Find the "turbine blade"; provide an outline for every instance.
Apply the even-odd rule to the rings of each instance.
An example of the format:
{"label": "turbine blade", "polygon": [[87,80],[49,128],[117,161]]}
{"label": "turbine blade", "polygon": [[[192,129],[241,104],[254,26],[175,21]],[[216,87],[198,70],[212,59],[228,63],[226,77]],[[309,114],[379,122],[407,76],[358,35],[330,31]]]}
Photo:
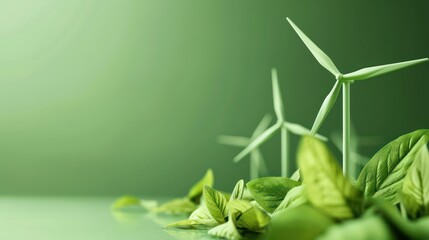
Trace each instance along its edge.
{"label": "turbine blade", "polygon": [[428,61],[428,58],[424,58],[420,59],[408,61],[396,63],[377,66],[369,67],[358,70],[354,72],[343,75],[342,79],[345,80],[362,80],[370,78],[384,74],[404,68],[424,62]]}
{"label": "turbine blade", "polygon": [[274,105],[274,109],[278,120],[283,120],[284,118],[284,109],[279,85],[278,80],[277,72],[275,68],[272,68],[271,72],[272,74],[273,95]]}
{"label": "turbine blade", "polygon": [[259,171],[260,175],[264,176],[268,176],[268,172],[266,163],[264,159],[260,150],[259,149],[255,149],[256,155],[259,159],[259,167],[260,167]]}
{"label": "turbine blade", "polygon": [[331,134],[331,141],[337,149],[341,152],[342,152],[342,137],[341,133],[336,131]]}
{"label": "turbine blade", "polygon": [[233,136],[232,136],[221,135],[217,137],[217,142],[221,144],[235,146],[244,147],[248,145],[250,141],[250,139],[245,137]]}
{"label": "turbine blade", "polygon": [[334,105],[341,88],[342,84],[338,81],[336,81],[335,85],[325,99],[318,113],[312,128],[311,130],[311,134],[314,135],[319,129],[327,116],[333,105]]}
{"label": "turbine blade", "polygon": [[[287,122],[285,120],[284,125],[290,132],[291,132],[296,135],[307,135],[311,134],[311,131],[308,129],[300,125],[295,123]],[[323,141],[327,141],[328,139],[322,135],[316,134],[315,137],[316,137]]]}
{"label": "turbine blade", "polygon": [[259,135],[268,128],[269,125],[272,119],[272,116],[270,114],[266,114],[256,128],[252,135],[252,139]]}
{"label": "turbine blade", "polygon": [[334,75],[340,74],[339,70],[337,68],[331,59],[315,44],[292,22],[293,21],[288,18],[287,19],[288,21],[292,27],[307,47],[311,52],[318,62],[326,69]]}
{"label": "turbine blade", "polygon": [[243,158],[253,150],[255,149],[265,142],[271,137],[273,136],[275,132],[276,132],[281,128],[281,124],[277,124],[273,126],[264,131],[264,132],[249,143],[246,148],[239,153],[236,157],[234,157],[233,161],[236,162],[240,161]]}

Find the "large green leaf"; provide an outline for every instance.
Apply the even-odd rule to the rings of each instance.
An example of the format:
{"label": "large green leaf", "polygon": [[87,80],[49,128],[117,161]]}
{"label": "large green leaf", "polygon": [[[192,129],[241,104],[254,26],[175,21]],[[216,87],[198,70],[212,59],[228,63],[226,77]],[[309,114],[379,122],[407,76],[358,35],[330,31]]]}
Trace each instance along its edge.
{"label": "large green leaf", "polygon": [[213,218],[219,223],[224,223],[226,220],[228,215],[227,202],[227,201],[224,195],[220,192],[214,189],[209,186],[205,186],[204,188],[203,195],[207,208]]}
{"label": "large green leaf", "polygon": [[385,198],[393,204],[399,203],[399,199],[398,190],[400,190],[406,174],[421,147],[427,143],[429,139],[429,129],[422,129],[404,135],[391,142],[385,146],[373,156],[366,166],[363,169],[357,181],[357,186],[365,193],[363,194],[367,197]]}
{"label": "large green leaf", "polygon": [[422,216],[429,215],[429,154],[427,146],[423,146],[417,155],[415,159],[404,180],[402,191],[402,202],[408,214],[411,218],[415,219]]}
{"label": "large green leaf", "polygon": [[333,217],[341,219],[350,218],[359,215],[362,209],[361,193],[354,187],[350,181],[343,176],[342,171],[331,153],[323,142],[311,136],[304,136],[301,142],[298,153],[298,163],[302,174],[304,178],[305,191],[308,198],[311,203],[322,210],[327,214]]}
{"label": "large green leaf", "polygon": [[305,186],[301,185],[291,189],[287,194],[283,200],[273,213],[276,214],[286,209],[296,207],[309,202],[305,194],[304,187]]}
{"label": "large green leaf", "polygon": [[287,239],[300,240],[312,240],[314,239],[327,229],[334,224],[334,221],[319,210],[312,206],[306,205],[302,205],[295,208],[291,208],[281,212],[272,219],[272,223],[266,239],[273,240],[283,240]]}
{"label": "large green leaf", "polygon": [[323,67],[329,71],[334,75],[338,75],[340,72],[330,58],[317,46],[288,18],[287,19],[288,21],[298,35],[316,59]]}
{"label": "large green leaf", "polygon": [[269,212],[273,212],[279,205],[285,197],[287,192],[294,187],[300,185],[300,183],[284,177],[265,177],[261,178],[255,179],[247,183],[247,186],[252,195],[260,206],[264,209]]}
{"label": "large green leaf", "polygon": [[407,61],[396,63],[383,65],[364,68],[351,73],[345,74],[342,77],[343,80],[362,80],[370,78],[391,72],[404,68],[424,62],[428,62],[428,58],[422,58],[424,59],[420,59]]}
{"label": "large green leaf", "polygon": [[187,198],[196,203],[199,203],[201,197],[203,192],[203,187],[206,185],[212,187],[214,183],[214,178],[213,171],[210,169],[209,168],[203,178],[194,185],[191,188],[187,196]]}
{"label": "large green leaf", "polygon": [[370,215],[370,216],[353,220],[347,221],[341,224],[333,226],[327,230],[324,234],[317,238],[317,240],[331,240],[336,239],[359,240],[388,240],[397,239],[394,232],[390,229],[389,225],[382,217],[374,215]]}
{"label": "large green leaf", "polygon": [[314,135],[316,134],[326,118],[331,109],[335,103],[340,91],[342,84],[338,81],[336,81],[334,86],[327,96],[324,100],[318,113],[314,122],[311,130],[311,134]]}
{"label": "large green leaf", "polygon": [[236,216],[237,216],[236,221],[236,226],[241,229],[244,229],[256,232],[261,231],[270,223],[270,216],[265,212],[259,208],[254,206],[250,202],[242,200],[233,200],[228,203],[229,210]]}

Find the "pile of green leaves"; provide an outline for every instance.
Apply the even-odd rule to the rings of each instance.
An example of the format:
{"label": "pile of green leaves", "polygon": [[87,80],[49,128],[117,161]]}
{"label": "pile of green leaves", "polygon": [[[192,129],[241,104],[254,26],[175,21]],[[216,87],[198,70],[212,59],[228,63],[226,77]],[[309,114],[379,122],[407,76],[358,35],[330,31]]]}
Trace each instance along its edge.
{"label": "pile of green leaves", "polygon": [[372,157],[363,169],[355,183],[344,176],[340,167],[325,143],[309,135],[302,138],[298,151],[297,158],[299,169],[291,178],[281,177],[267,177],[254,179],[245,185],[243,180],[238,181],[230,194],[213,189],[214,179],[213,172],[209,169],[203,178],[192,187],[186,197],[174,199],[159,206],[150,201],[145,201],[133,196],[125,196],[117,200],[112,206],[113,211],[133,206],[143,207],[154,213],[190,214],[187,219],[169,224],[165,227],[169,229],[175,228],[181,231],[194,230],[206,230],[209,235],[230,239],[250,239],[259,238],[271,240],[280,239],[382,239],[429,239],[429,153],[427,145],[429,138],[429,129],[422,129],[404,135],[386,145]]}
{"label": "pile of green leaves", "polygon": [[297,159],[300,169],[291,179],[283,177],[267,177],[255,179],[246,184],[251,196],[244,199],[242,195],[245,191],[244,182],[240,180],[230,195],[216,190],[209,186],[204,186],[200,206],[190,214],[188,219],[167,225],[166,228],[193,229],[208,229],[208,234],[229,239],[240,239],[258,236],[264,239],[414,239],[429,239],[429,155],[427,144],[429,137],[429,130],[423,129],[404,135],[389,143],[376,153],[364,168],[356,182],[352,182],[344,176],[339,165],[325,143],[311,136],[304,136],[300,144]]}

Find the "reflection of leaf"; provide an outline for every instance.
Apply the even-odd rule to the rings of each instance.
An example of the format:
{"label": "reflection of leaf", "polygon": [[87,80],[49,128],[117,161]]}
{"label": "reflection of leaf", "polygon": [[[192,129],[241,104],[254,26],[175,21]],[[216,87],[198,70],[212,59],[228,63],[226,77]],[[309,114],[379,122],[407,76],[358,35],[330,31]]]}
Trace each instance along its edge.
{"label": "reflection of leaf", "polygon": [[401,189],[404,178],[418,151],[424,145],[429,141],[429,129],[422,129],[404,135],[391,142],[385,146],[373,156],[366,166],[363,169],[357,181],[357,184],[364,193],[366,197],[370,197],[383,198],[388,200],[393,204],[399,203],[398,189]]}
{"label": "reflection of leaf", "polygon": [[323,142],[311,136],[304,136],[300,145],[298,152],[298,161],[304,180],[306,194],[310,202],[315,206],[319,208],[332,217],[341,219],[348,218],[359,215],[362,209],[361,193],[353,186],[351,182],[343,176],[342,171],[336,162],[332,154]]}
{"label": "reflection of leaf", "polygon": [[275,240],[293,239],[294,240],[313,240],[329,227],[334,224],[333,220],[328,217],[321,212],[316,208],[309,205],[302,205],[295,208],[291,208],[280,212],[273,218],[270,226],[270,230],[266,239]]}
{"label": "reflection of leaf", "polygon": [[169,229],[165,229],[166,232],[170,235],[177,239],[182,240],[213,240],[213,237],[209,235],[208,236],[207,230],[183,230],[171,228]]}
{"label": "reflection of leaf", "polygon": [[258,203],[262,208],[269,212],[273,212],[278,206],[284,198],[289,190],[301,184],[285,177],[265,177],[261,178],[255,179],[247,183],[247,186],[252,195]]}
{"label": "reflection of leaf", "polygon": [[213,173],[211,169],[208,169],[206,173],[203,178],[194,185],[191,188],[187,196],[190,200],[196,203],[199,203],[201,197],[203,192],[203,187],[206,185],[212,187],[214,182],[214,177]]}
{"label": "reflection of leaf", "polygon": [[157,208],[153,209],[153,212],[161,212],[175,214],[187,213],[191,213],[195,210],[197,209],[197,205],[193,202],[191,201],[187,198],[177,198],[179,199],[174,199],[168,202],[163,204]]}
{"label": "reflection of leaf", "polygon": [[402,192],[402,202],[409,216],[413,219],[417,218],[422,216],[429,215],[429,154],[427,146],[423,146],[417,155],[405,178],[403,185]]}
{"label": "reflection of leaf", "polygon": [[126,207],[135,206],[139,206],[141,207],[139,198],[134,196],[127,195],[119,198],[111,205],[111,209],[114,210],[118,210]]}
{"label": "reflection of leaf", "polygon": [[256,207],[247,201],[241,200],[233,200],[228,203],[229,210],[233,215],[237,216],[236,223],[237,228],[244,229],[257,232],[263,230],[270,222],[270,218],[267,213]]}
{"label": "reflection of leaf", "polygon": [[227,217],[228,213],[227,205],[227,201],[224,195],[220,192],[208,186],[204,187],[203,195],[207,208],[213,218],[219,223],[224,223]]}
{"label": "reflection of leaf", "polygon": [[285,209],[290,208],[296,207],[308,202],[308,200],[305,194],[303,185],[292,188],[288,193],[281,203],[274,212],[274,214],[279,214],[277,213]]}

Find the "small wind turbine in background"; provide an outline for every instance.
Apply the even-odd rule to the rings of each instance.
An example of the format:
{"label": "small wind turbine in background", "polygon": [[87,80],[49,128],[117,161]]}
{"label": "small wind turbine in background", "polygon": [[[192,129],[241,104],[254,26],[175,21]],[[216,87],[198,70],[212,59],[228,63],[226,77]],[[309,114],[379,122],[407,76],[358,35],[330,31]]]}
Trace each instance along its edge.
{"label": "small wind turbine in background", "polygon": [[[228,145],[240,147],[245,147],[250,144],[250,142],[266,130],[270,123],[272,119],[271,115],[267,114],[263,118],[254,131],[250,138],[246,137],[222,135],[218,137],[218,143]],[[253,179],[259,178],[260,175],[264,176],[268,175],[266,164],[264,160],[261,152],[258,148],[254,148],[250,153],[250,178]],[[237,159],[239,160],[234,160],[234,162],[238,162],[242,159]]]}
{"label": "small wind turbine in background", "polygon": [[[351,138],[350,141],[350,160],[351,160],[348,171],[348,175],[354,180],[356,180],[359,174],[358,169],[362,168],[366,165],[370,158],[359,153],[359,148],[366,146],[373,146],[382,143],[382,138],[375,136],[360,136],[357,132],[353,124],[351,124],[350,133]],[[342,152],[342,139],[341,132],[336,131],[332,133],[330,139],[333,144],[338,148],[338,150]]]}
{"label": "small wind turbine in background", "polygon": [[343,171],[345,175],[349,171],[347,170],[350,160],[350,84],[357,80],[364,80],[397,70],[420,63],[428,61],[428,58],[414,60],[365,68],[346,74],[342,75],[331,59],[306,36],[288,17],[287,19],[289,23],[316,59],[321,65],[335,76],[336,81],[334,86],[325,99],[318,113],[312,128],[311,133],[313,134],[317,133],[320,127],[334,104],[342,86],[344,86],[343,91],[343,145],[342,149],[343,157]]}
{"label": "small wind turbine in background", "polygon": [[[243,151],[238,154],[234,159],[234,161],[238,161],[243,158],[248,154],[272,137],[276,133],[280,131],[281,133],[281,174],[284,178],[289,175],[289,171],[290,162],[288,157],[289,147],[288,132],[298,135],[303,135],[310,134],[310,130],[298,124],[285,121],[284,109],[280,91],[276,69],[273,68],[271,72],[272,74],[273,95],[274,103],[274,109],[276,114],[277,120],[275,124],[264,131],[254,138],[252,140]],[[328,140],[324,137],[319,135],[315,135],[319,138],[325,141]]]}

